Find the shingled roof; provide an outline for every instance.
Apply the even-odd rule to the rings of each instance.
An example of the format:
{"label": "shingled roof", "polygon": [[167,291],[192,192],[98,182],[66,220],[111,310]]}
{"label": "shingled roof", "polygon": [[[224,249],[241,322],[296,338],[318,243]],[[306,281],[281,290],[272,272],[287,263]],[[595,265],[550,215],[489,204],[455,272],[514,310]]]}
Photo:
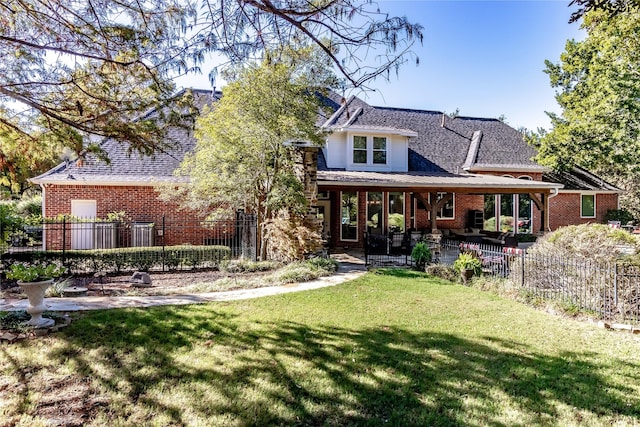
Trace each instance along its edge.
{"label": "shingled roof", "polygon": [[[391,131],[409,137],[409,169],[410,181],[424,174],[457,174],[502,170],[543,172],[543,168],[533,161],[535,150],[524,142],[520,133],[506,124],[496,119],[461,117],[452,118],[441,112],[434,111],[371,106],[357,97],[352,97],[346,100],[334,92],[329,92],[322,100],[326,108],[319,112],[318,123],[330,131],[347,128]],[[175,182],[185,178],[178,178],[173,174],[186,154],[194,149],[196,142],[192,132],[187,129],[175,127],[169,130],[167,136],[173,142],[173,148],[169,151],[148,156],[128,152],[126,144],[112,139],[104,139],[100,145],[110,159],[109,165],[91,155],[87,155],[83,165],[74,162],[66,162],[37,177],[31,179],[35,184],[98,185],[151,185],[164,182]],[[562,183],[567,187],[609,189],[611,184],[598,187],[599,178],[595,177],[589,181],[584,172],[573,178],[571,173],[560,174],[548,172],[544,174],[544,181]],[[203,90],[193,90],[195,104],[200,110],[206,105],[211,105],[221,98],[222,93]],[[341,169],[329,169],[321,151],[318,162],[318,171],[339,172]],[[333,180],[342,175],[333,173],[326,179]]]}
{"label": "shingled roof", "polygon": [[[521,133],[497,119],[465,117],[450,117],[441,112],[435,111],[381,107],[370,106],[358,98],[353,97],[324,125],[330,129],[345,129],[349,127],[370,128],[394,128],[400,131],[414,131],[417,135],[409,138],[409,171],[462,173],[466,170],[472,172],[502,170],[515,170],[543,172],[543,168],[531,159],[536,155],[535,149],[525,142]],[[475,135],[477,140],[476,145],[471,145]]]}
{"label": "shingled roof", "polygon": [[[65,162],[37,177],[30,179],[35,183],[51,183],[72,185],[76,184],[143,185],[177,180],[173,173],[183,159],[185,154],[194,149],[196,141],[191,130],[178,127],[173,127],[168,130],[167,136],[174,146],[168,151],[155,153],[151,156],[146,156],[136,153],[129,153],[127,144],[108,138],[103,140],[100,144],[110,161],[108,164],[92,155],[87,155],[82,165],[78,162]],[[210,105],[221,98],[222,93],[202,90],[193,90],[194,106],[200,110],[206,105]]]}
{"label": "shingled roof", "polygon": [[571,171],[548,171],[543,174],[543,180],[556,182],[564,185],[563,191],[598,191],[621,192],[620,189],[597,176],[580,167],[576,167]]}

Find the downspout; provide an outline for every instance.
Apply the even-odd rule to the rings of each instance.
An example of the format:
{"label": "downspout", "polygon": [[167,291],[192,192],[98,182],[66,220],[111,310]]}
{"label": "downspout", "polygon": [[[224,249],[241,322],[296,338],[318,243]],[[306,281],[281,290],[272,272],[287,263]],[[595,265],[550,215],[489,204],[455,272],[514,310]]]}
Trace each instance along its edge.
{"label": "downspout", "polygon": [[545,212],[547,231],[551,232],[550,223],[550,214],[549,216],[550,205],[549,201],[554,197],[556,197],[559,193],[559,188],[555,187],[551,190],[553,190],[553,194],[549,194],[547,198],[547,200]]}

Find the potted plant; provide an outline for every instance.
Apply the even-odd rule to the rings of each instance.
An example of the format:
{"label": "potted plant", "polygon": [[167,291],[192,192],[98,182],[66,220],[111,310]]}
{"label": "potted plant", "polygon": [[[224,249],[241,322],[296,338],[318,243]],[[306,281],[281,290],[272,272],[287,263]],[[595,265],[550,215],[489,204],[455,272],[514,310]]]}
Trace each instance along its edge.
{"label": "potted plant", "polygon": [[432,256],[431,251],[427,244],[423,242],[418,242],[414,247],[411,253],[411,257],[414,261],[418,270],[424,271],[427,263],[430,262]]}
{"label": "potted plant", "polygon": [[18,284],[28,297],[29,305],[26,311],[31,315],[31,319],[25,324],[39,328],[44,328],[52,326],[55,322],[53,319],[42,318],[42,313],[48,308],[44,303],[44,296],[47,289],[52,284],[54,279],[64,274],[66,270],[54,264],[34,264],[30,265],[18,264],[14,264],[6,275],[7,278],[17,280]]}
{"label": "potted plant", "polygon": [[462,252],[459,256],[454,262],[453,266],[454,270],[460,274],[463,282],[465,284],[470,280],[473,275],[480,275],[482,272],[482,263],[477,257],[472,254],[468,252]]}

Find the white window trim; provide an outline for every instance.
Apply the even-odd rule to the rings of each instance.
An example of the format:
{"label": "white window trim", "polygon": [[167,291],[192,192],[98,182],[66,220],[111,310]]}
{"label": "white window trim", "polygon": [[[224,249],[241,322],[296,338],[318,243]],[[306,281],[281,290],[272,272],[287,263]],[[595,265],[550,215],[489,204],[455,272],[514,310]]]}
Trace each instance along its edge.
{"label": "white window trim", "polygon": [[[389,139],[385,136],[379,136],[375,135],[371,137],[371,161],[373,165],[378,166],[387,166],[389,162],[389,149],[388,151]],[[376,163],[374,160],[375,156],[373,155],[377,152],[385,152],[385,163]],[[375,138],[379,138],[384,139],[385,147],[384,145],[384,150],[380,149],[376,149],[374,142]]]}
{"label": "white window trim", "polygon": [[[385,135],[366,135],[354,133],[355,134],[348,134],[348,166],[351,168],[362,168],[383,170],[387,170],[391,167],[390,158],[390,144],[391,142],[389,136]],[[354,137],[366,137],[366,156],[367,160],[366,163],[354,163]],[[373,163],[373,156],[374,151],[373,146],[373,137],[385,138],[386,142],[385,147],[386,157],[385,155],[386,163]],[[382,150],[374,150],[377,151],[384,151]]]}
{"label": "white window trim", "polygon": [[[451,200],[453,204],[453,216],[451,217],[441,217],[440,215],[440,211],[437,213],[436,220],[448,221],[452,221],[456,219],[456,194],[452,192],[453,196]],[[429,193],[428,200],[430,204],[431,202],[431,193]],[[448,194],[445,192],[436,192],[439,194]],[[431,213],[429,212],[428,217],[430,221],[430,217]]]}
{"label": "white window trim", "polygon": [[[597,214],[597,197],[595,192],[584,192],[580,193],[580,217],[583,218],[596,218]],[[583,213],[583,196],[593,196],[593,216],[585,216]]]}
{"label": "white window trim", "polygon": [[[351,149],[350,154],[350,159],[352,164],[362,166],[370,164],[370,158],[372,158],[372,155],[370,155],[369,145],[369,137],[362,135],[351,135],[350,140]],[[365,163],[359,163],[361,162],[356,163],[354,159],[354,154],[356,150],[354,140],[357,137],[365,137],[365,149],[358,148],[357,150],[361,151],[365,151],[366,159]]]}
{"label": "white window trim", "polygon": [[[359,205],[358,207],[359,199],[359,191],[341,191],[340,194],[340,241],[351,242],[358,242],[359,218]],[[343,195],[345,192],[354,193],[356,194],[356,239],[347,239],[343,238],[342,217],[343,219],[342,212]]]}

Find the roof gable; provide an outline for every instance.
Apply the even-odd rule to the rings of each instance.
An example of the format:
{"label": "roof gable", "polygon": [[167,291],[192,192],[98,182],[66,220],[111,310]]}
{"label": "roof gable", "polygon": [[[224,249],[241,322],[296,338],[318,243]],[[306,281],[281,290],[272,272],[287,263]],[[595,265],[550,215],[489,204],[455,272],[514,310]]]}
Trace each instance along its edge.
{"label": "roof gable", "polygon": [[409,138],[409,171],[420,171],[461,173],[465,170],[473,171],[492,170],[529,170],[542,172],[543,168],[532,160],[536,153],[535,149],[525,142],[521,133],[502,122],[496,119],[465,117],[450,117],[441,112],[436,111],[370,106],[358,98],[352,97],[325,123],[325,127],[344,130],[351,128],[369,128],[396,129],[400,134],[410,132],[416,135]]}

